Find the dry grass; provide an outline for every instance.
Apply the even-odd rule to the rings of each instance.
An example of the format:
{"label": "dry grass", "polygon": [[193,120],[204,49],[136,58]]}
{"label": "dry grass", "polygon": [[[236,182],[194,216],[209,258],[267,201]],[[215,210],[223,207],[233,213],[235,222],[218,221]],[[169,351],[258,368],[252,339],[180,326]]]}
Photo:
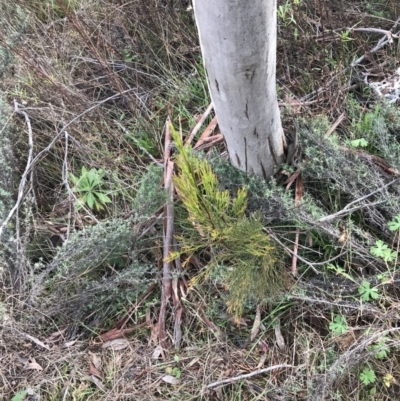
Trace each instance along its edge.
{"label": "dry grass", "polygon": [[[162,261],[162,224],[158,221],[161,181],[148,173],[148,164],[162,164],[166,116],[187,135],[209,103],[192,14],[185,1],[59,1],[19,1],[0,3],[0,100],[22,104],[32,126],[33,155],[39,155],[27,176],[26,197],[2,241],[0,280],[0,400],[10,400],[21,391],[28,391],[24,400],[253,400],[398,400],[400,390],[398,314],[399,297],[397,263],[388,264],[371,256],[370,245],[382,238],[398,253],[398,234],[387,231],[387,225],[398,209],[398,185],[384,192],[390,204],[316,227],[316,212],[333,213],[386,179],[387,172],[372,162],[344,156],[340,163],[353,171],[351,182],[335,184],[334,163],[310,163],[303,176],[310,204],[295,213],[290,195],[277,191],[267,201],[254,189],[251,207],[261,204],[269,229],[292,249],[295,228],[301,229],[300,256],[317,263],[347,252],[335,262],[356,280],[351,283],[318,265],[323,274],[316,277],[299,262],[301,276],[296,286],[262,306],[257,315],[255,305],[245,304],[243,318],[237,323],[226,311],[227,292],[221,277],[213,277],[203,285],[189,290],[184,285],[212,255],[206,248],[179,278],[186,296],[182,296],[182,342],[180,349],[159,350],[157,326],[160,308],[160,268]],[[279,1],[280,6],[290,5],[280,20],[277,74],[282,113],[288,137],[293,136],[299,115],[309,121],[323,113],[330,126],[346,109],[348,113],[336,132],[340,144],[355,138],[355,117],[350,114],[349,93],[362,102],[372,96],[362,83],[361,72],[380,77],[392,71],[398,58],[398,41],[371,55],[367,52],[380,40],[375,34],[353,33],[348,41],[343,32],[354,25],[390,29],[400,9],[397,1],[289,1]],[[3,141],[12,142],[14,184],[0,172],[0,184],[12,193],[25,169],[28,150],[26,119],[0,104],[0,132],[8,137],[0,138],[2,161],[12,159]],[[113,201],[101,210],[77,208],[67,174],[80,175],[82,166],[106,172],[101,188]],[[211,383],[279,364],[294,365],[207,389]],[[128,315],[122,329],[135,328],[114,342],[99,339]],[[380,292],[377,300],[361,301],[358,289],[364,279]],[[76,254],[64,239],[75,232],[89,251]],[[190,228],[180,205],[176,205],[177,231],[187,233]],[[400,143],[396,110],[384,116],[393,122],[389,137]],[[174,337],[173,307],[168,309],[167,330],[170,345]],[[363,384],[360,375],[365,368],[375,371],[376,383]],[[388,148],[375,146],[371,137],[369,151],[389,160]],[[337,316],[345,318],[346,329],[336,334],[331,326]],[[369,171],[375,181],[368,182],[355,172],[360,165]],[[223,185],[237,184],[235,173],[224,171]],[[355,57],[366,54],[366,60],[353,70],[347,69]],[[12,203],[4,196],[0,203],[1,219]],[[324,125],[311,122],[311,138]],[[124,251],[115,256],[116,241],[124,244]],[[311,146],[305,130],[301,140],[304,147]],[[375,358],[379,346],[387,351],[383,358]],[[329,186],[322,168],[330,165]],[[135,278],[123,274],[137,267]],[[387,273],[383,284],[377,277],[381,272]],[[118,236],[116,226],[128,225]],[[249,188],[265,188],[248,181]],[[344,232],[351,240],[339,242]],[[291,259],[283,255],[282,259],[289,267]],[[299,98],[309,102],[299,107]],[[360,178],[360,185],[350,186]]]}

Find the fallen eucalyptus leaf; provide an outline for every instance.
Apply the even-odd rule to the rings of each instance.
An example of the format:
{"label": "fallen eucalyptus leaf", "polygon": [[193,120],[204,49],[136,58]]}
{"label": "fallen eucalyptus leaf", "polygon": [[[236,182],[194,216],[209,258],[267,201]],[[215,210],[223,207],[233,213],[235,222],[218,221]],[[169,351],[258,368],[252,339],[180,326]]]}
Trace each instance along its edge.
{"label": "fallen eucalyptus leaf", "polygon": [[129,346],[129,344],[128,340],[124,338],[119,338],[121,339],[117,339],[109,341],[103,344],[102,347],[104,349],[108,348],[112,348],[115,351],[123,350]]}

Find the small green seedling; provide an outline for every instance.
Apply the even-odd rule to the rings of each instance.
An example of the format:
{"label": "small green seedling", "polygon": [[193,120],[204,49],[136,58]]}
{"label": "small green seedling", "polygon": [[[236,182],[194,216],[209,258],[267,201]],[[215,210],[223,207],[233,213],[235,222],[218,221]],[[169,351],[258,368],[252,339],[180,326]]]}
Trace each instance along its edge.
{"label": "small green seedling", "polygon": [[105,174],[104,170],[100,169],[92,169],[88,171],[83,165],[81,172],[81,176],[79,178],[71,173],[69,174],[69,178],[73,185],[72,191],[77,194],[77,210],[81,209],[86,204],[90,209],[103,210],[106,203],[111,203],[111,199],[105,194],[102,188],[104,183],[103,178]]}
{"label": "small green seedling", "polygon": [[392,251],[388,246],[388,245],[381,240],[377,240],[379,241],[376,241],[375,246],[370,249],[371,254],[374,256],[381,258],[386,262],[390,262],[394,261],[396,256],[396,252]]}
{"label": "small green seedling", "polygon": [[342,267],[331,264],[328,264],[328,269],[335,271],[336,275],[341,275],[347,279],[352,281],[355,282],[355,281]]}
{"label": "small green seedling", "polygon": [[355,40],[356,39],[351,38],[350,35],[350,30],[346,30],[346,31],[341,32],[340,37],[342,42],[347,42]]}
{"label": "small green seedling", "polygon": [[395,216],[394,220],[390,221],[388,224],[388,226],[391,231],[395,231],[399,230],[400,232],[400,214],[396,215],[398,216]]}
{"label": "small green seedling", "polygon": [[167,367],[165,372],[173,376],[177,379],[180,379],[181,375],[181,370],[177,367]]}
{"label": "small green seedling", "polygon": [[352,147],[364,147],[368,146],[368,141],[363,138],[359,138],[361,139],[356,139],[351,141],[350,143]]}
{"label": "small green seedling", "polygon": [[329,328],[332,332],[333,334],[338,335],[345,333],[348,329],[348,326],[344,317],[339,315],[336,315],[333,321],[329,324]]}
{"label": "small green seedling", "polygon": [[380,360],[385,358],[389,356],[390,350],[390,346],[386,343],[387,339],[387,337],[383,337],[375,344],[368,346],[368,350],[374,352],[374,358]]}
{"label": "small green seedling", "polygon": [[368,385],[374,383],[376,380],[375,372],[372,369],[364,368],[361,374],[360,375],[360,380],[364,385]]}
{"label": "small green seedling", "polygon": [[295,24],[296,26],[296,21],[294,18],[291,4],[288,0],[284,5],[280,5],[277,9],[277,17],[281,19],[285,26],[289,26],[291,24]]}
{"label": "small green seedling", "polygon": [[361,285],[358,289],[358,291],[360,295],[362,300],[367,302],[371,300],[372,299],[377,299],[379,298],[379,294],[377,289],[376,288],[372,288],[370,287],[370,283],[366,281],[363,281]]}
{"label": "small green seedling", "polygon": [[24,391],[19,391],[19,392],[15,394],[11,400],[12,401],[22,401],[24,400],[26,395],[27,395],[27,390],[22,390]]}

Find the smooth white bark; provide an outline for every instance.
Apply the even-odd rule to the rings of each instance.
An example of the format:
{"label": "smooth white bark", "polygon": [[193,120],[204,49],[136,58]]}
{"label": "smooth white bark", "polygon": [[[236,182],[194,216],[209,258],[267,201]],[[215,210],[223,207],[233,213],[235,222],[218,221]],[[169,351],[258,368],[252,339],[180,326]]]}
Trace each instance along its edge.
{"label": "smooth white bark", "polygon": [[269,178],[275,172],[278,165],[282,162],[284,151],[284,140],[276,94],[275,70],[276,66],[276,0],[194,0],[193,5],[210,92],[222,134],[224,135],[231,163],[242,170]]}

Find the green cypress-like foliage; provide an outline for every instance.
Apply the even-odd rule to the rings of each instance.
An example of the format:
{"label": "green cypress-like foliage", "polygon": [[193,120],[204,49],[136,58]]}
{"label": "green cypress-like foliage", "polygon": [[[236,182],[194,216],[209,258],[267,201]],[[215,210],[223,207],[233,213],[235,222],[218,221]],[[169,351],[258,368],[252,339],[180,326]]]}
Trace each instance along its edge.
{"label": "green cypress-like foliage", "polygon": [[263,230],[262,217],[261,213],[254,213],[249,216],[246,215],[247,199],[247,190],[243,187],[238,189],[235,197],[231,196],[228,190],[220,190],[217,178],[207,160],[196,157],[192,149],[184,146],[178,134],[171,128],[172,133],[178,153],[176,160],[178,172],[174,180],[175,187],[184,206],[188,213],[188,218],[199,234],[192,236],[188,241],[187,236],[180,252],[171,254],[172,259],[183,253],[189,255],[206,247],[210,247],[213,252],[213,256],[206,269],[197,277],[192,280],[194,284],[216,273],[217,269],[223,269],[223,280],[229,290],[228,309],[238,317],[243,312],[243,308],[246,301],[263,302],[280,291],[283,286],[285,276],[282,270],[276,245]]}

